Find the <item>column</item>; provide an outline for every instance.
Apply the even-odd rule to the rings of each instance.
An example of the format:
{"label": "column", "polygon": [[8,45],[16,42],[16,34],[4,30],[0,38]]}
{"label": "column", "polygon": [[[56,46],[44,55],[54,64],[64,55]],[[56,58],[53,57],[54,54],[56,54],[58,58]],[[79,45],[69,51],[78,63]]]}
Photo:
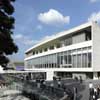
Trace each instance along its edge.
{"label": "column", "polygon": [[52,71],[47,71],[46,74],[46,80],[53,80],[54,72]]}
{"label": "column", "polygon": [[93,79],[96,80],[98,79],[98,73],[97,72],[93,72]]}

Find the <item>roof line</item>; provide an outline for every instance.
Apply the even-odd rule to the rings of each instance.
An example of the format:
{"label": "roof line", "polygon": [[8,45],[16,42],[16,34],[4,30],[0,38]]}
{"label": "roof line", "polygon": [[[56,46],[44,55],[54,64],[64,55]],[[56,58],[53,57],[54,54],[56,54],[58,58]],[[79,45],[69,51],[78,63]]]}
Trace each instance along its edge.
{"label": "roof line", "polygon": [[25,53],[27,53],[33,49],[48,42],[54,40],[52,39],[56,39],[63,36],[71,33],[79,30],[83,28],[91,26],[93,23],[94,22],[89,22],[85,23],[75,27],[68,30],[57,33],[55,36],[47,40],[45,40],[37,44],[25,51]]}

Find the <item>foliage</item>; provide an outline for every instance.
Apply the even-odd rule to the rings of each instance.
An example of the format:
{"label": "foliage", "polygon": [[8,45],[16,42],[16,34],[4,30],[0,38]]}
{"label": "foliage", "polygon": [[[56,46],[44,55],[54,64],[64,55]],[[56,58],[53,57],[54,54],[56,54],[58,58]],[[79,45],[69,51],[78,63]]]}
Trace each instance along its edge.
{"label": "foliage", "polygon": [[7,55],[14,54],[12,53],[17,53],[18,49],[18,48],[15,44],[12,38],[13,31],[14,27],[15,20],[14,17],[10,16],[14,13],[14,8],[12,4],[15,0],[0,0],[0,65],[5,69],[7,69],[7,63],[9,62],[9,58],[8,60]]}

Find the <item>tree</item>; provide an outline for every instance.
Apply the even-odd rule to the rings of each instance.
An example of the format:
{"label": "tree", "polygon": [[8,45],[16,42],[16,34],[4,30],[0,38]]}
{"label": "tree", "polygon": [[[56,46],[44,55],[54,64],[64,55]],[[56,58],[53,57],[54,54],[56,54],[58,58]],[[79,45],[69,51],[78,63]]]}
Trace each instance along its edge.
{"label": "tree", "polygon": [[10,16],[14,13],[14,8],[12,4],[12,2],[16,1],[14,0],[0,0],[0,65],[4,68],[2,69],[7,69],[7,65],[9,61],[8,57],[6,56],[9,55],[10,55],[14,53],[17,53],[18,49],[17,45],[15,44],[12,38],[13,31],[14,27],[15,20],[14,17]]}

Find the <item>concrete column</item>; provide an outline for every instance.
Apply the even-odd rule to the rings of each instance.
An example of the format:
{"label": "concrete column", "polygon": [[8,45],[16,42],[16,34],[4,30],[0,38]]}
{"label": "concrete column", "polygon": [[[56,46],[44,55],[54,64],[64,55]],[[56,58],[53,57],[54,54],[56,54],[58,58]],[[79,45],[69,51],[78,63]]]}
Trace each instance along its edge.
{"label": "concrete column", "polygon": [[52,71],[47,71],[46,74],[46,80],[53,80],[54,72]]}
{"label": "concrete column", "polygon": [[54,47],[55,50],[57,48],[55,44]]}
{"label": "concrete column", "polygon": [[47,51],[50,51],[50,48],[48,46]]}
{"label": "concrete column", "polygon": [[42,49],[42,54],[44,51],[44,49]]}
{"label": "concrete column", "polygon": [[93,79],[96,80],[98,79],[98,73],[97,72],[93,72]]}

